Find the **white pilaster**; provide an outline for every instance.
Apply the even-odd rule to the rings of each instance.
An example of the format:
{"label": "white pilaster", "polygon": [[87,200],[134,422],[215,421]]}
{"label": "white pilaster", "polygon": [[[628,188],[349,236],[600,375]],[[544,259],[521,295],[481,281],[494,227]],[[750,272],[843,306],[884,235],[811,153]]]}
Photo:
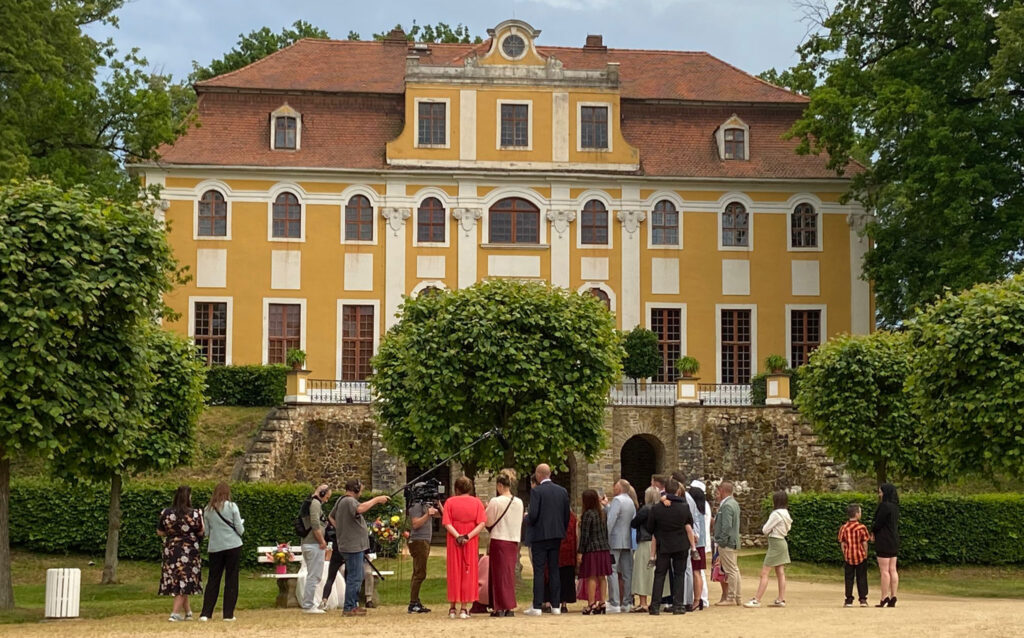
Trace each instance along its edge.
{"label": "white pilaster", "polygon": [[388,223],[384,226],[385,238],[385,331],[397,322],[396,315],[406,289],[405,277],[406,267],[406,221],[411,215],[412,211],[410,207],[384,207],[380,210]]}
{"label": "white pilaster", "polygon": [[460,121],[459,138],[460,160],[476,160],[476,138],[477,132],[476,113],[477,91],[472,89],[460,90]]}
{"label": "white pilaster", "polygon": [[871,316],[870,289],[869,283],[862,278],[865,257],[868,249],[868,239],[861,234],[871,215],[858,208],[847,216],[847,221],[850,226],[849,240],[850,244],[851,321],[851,334],[868,334],[873,324],[873,317]]}
{"label": "white pilaster", "polygon": [[[572,228],[572,223],[576,218],[577,213],[569,199],[570,190],[568,184],[553,184],[551,194],[551,208],[547,211],[546,218],[551,223],[548,235],[551,254],[549,281],[555,286],[566,288],[570,287],[570,244],[574,235]],[[567,93],[566,95],[566,110],[567,106]]]}
{"label": "white pilaster", "polygon": [[456,222],[457,250],[457,288],[465,288],[474,284],[477,280],[478,230],[483,213],[477,194],[477,183],[472,180],[459,180],[459,188],[458,203],[452,210],[452,215]]}
{"label": "white pilaster", "polygon": [[640,209],[638,188],[633,186],[624,186],[622,196],[623,209],[618,212],[616,217],[621,222],[622,270],[621,297],[621,329],[629,330],[638,325],[643,325],[640,298],[641,283],[640,278],[640,258],[641,224],[646,218],[646,212]]}
{"label": "white pilaster", "polygon": [[570,139],[569,124],[569,94],[565,92],[554,92],[552,96],[552,162],[568,162],[569,158]]}

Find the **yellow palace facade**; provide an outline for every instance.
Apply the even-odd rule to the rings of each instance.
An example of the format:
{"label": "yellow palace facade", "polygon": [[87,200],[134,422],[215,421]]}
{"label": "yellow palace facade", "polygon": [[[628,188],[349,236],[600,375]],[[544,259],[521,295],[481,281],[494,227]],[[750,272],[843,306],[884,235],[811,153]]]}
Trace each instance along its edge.
{"label": "yellow palace facade", "polygon": [[839,203],[848,181],[825,169],[825,158],[797,155],[783,135],[807,105],[805,98],[767,84],[704,53],[608,49],[600,36],[588,36],[583,48],[538,46],[539,30],[511,19],[496,26],[484,44],[413,44],[398,32],[381,42],[302,41],[247,67],[197,84],[199,125],[162,153],[161,162],[134,167],[148,183],[162,186],[162,210],[172,248],[193,277],[166,300],[182,317],[168,327],[193,338],[211,365],[282,362],[289,348],[302,348],[316,379],[365,380],[370,358],[404,298],[429,288],[456,289],[493,277],[540,280],[602,298],[623,330],[640,325],[656,331],[665,361],[655,380],[671,380],[673,360],[686,353],[700,360],[705,381],[746,384],[774,352],[798,366],[815,346],[837,332],[867,333],[874,323],[870,288],[860,275],[867,244],[858,234],[866,215],[857,204]]}

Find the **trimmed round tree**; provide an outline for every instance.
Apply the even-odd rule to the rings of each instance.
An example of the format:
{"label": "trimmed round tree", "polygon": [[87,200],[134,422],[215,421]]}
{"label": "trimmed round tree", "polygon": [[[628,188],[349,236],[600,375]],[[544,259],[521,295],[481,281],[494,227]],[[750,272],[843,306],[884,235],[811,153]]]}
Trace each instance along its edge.
{"label": "trimmed round tree", "polygon": [[625,333],[623,341],[625,356],[623,360],[623,374],[634,380],[634,393],[638,394],[639,379],[655,376],[660,368],[662,362],[657,336],[653,331],[637,326]]}
{"label": "trimmed round tree", "polygon": [[867,336],[840,335],[821,345],[798,371],[800,382],[796,403],[801,413],[811,421],[819,438],[833,456],[853,471],[873,472],[880,483],[894,476],[912,477],[929,476],[938,472],[938,466],[928,462],[928,449],[919,419],[912,411],[908,395],[904,391],[904,384],[910,369],[910,354],[906,335],[879,331]]}
{"label": "trimmed round tree", "polygon": [[944,462],[956,473],[980,472],[1024,476],[1024,330],[1024,275],[1018,275],[999,282],[979,285],[958,294],[950,293],[921,312],[911,324],[909,335],[915,348],[908,386],[914,406],[928,424]]}
{"label": "trimmed round tree", "polygon": [[610,387],[620,377],[623,352],[613,318],[601,302],[590,294],[577,294],[543,284],[498,280],[479,283],[469,288],[406,299],[397,322],[385,335],[373,363],[375,372],[370,381],[375,397],[374,410],[388,446],[412,464],[427,465],[456,452],[495,427],[510,444],[505,451],[493,437],[457,458],[468,475],[512,466],[524,472],[543,461],[559,467],[570,451],[592,458],[604,445],[604,412]]}

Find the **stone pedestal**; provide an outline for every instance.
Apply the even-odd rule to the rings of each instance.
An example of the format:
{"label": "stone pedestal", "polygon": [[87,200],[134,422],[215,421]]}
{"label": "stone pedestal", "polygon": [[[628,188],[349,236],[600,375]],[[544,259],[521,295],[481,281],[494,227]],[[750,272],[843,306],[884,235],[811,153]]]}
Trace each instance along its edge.
{"label": "stone pedestal", "polygon": [[307,379],[311,371],[303,369],[292,369],[287,372],[286,381],[286,394],[283,401],[287,404],[309,403],[310,399],[307,393]]}
{"label": "stone pedestal", "polygon": [[698,390],[698,378],[693,377],[682,378],[677,380],[677,396],[676,405],[699,405],[700,402]]}
{"label": "stone pedestal", "polygon": [[765,404],[774,406],[783,405],[792,405],[790,393],[790,375],[773,373],[768,375],[766,379],[766,397]]}

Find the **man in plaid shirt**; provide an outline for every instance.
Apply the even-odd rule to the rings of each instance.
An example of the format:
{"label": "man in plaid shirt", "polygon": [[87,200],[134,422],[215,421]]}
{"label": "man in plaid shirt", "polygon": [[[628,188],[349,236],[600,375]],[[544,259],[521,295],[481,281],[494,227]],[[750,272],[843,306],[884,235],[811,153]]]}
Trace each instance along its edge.
{"label": "man in plaid shirt", "polygon": [[871,537],[866,527],[860,522],[862,511],[860,504],[852,503],[847,507],[848,521],[839,528],[838,539],[841,546],[845,561],[845,593],[846,597],[844,607],[853,607],[853,584],[856,577],[860,607],[868,607],[867,554],[867,544]]}

